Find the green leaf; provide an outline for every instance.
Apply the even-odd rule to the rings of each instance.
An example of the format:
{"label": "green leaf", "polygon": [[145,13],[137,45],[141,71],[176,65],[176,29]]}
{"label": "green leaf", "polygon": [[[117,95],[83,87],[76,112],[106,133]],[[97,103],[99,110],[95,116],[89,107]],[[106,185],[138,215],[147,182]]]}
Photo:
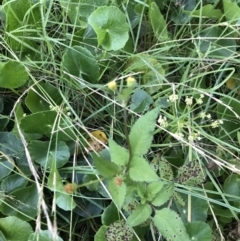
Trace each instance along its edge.
{"label": "green leaf", "polygon": [[0,229],[1,231],[4,235],[7,241],[24,241],[28,240],[29,235],[33,232],[33,230],[31,226],[28,222],[22,220],[16,217],[8,217],[4,218],[1,218],[0,221]]}
{"label": "green leaf", "polygon": [[50,168],[54,162],[54,164],[58,168],[62,167],[63,165],[67,163],[70,157],[70,152],[68,147],[66,143],[61,141],[54,142],[44,141],[46,142],[38,141],[33,141],[29,143],[28,148],[31,156],[34,161],[39,164],[43,167],[46,168]]}
{"label": "green leaf", "polygon": [[64,187],[62,183],[62,179],[55,165],[53,163],[51,170],[48,180],[48,182],[47,184],[49,189],[53,191],[56,199],[56,203],[58,207],[66,211],[68,211],[73,210],[76,206],[76,204],[72,196],[65,192]]}
{"label": "green leaf", "polygon": [[147,152],[151,146],[152,141],[155,127],[156,120],[159,113],[159,108],[155,108],[139,118],[132,127],[129,136],[130,144],[133,156],[141,156],[147,153]]}
{"label": "green leaf", "polygon": [[[37,133],[46,135],[48,137],[57,137],[58,140],[66,141],[75,139],[75,134],[73,130],[71,120],[62,116],[61,117],[59,122],[58,119],[59,117],[57,112],[56,111],[48,110],[50,111],[45,111],[39,112],[26,116],[21,119],[20,127],[24,132],[29,133]],[[58,123],[58,125],[55,124]]]}
{"label": "green leaf", "polygon": [[98,230],[94,237],[94,241],[106,241],[106,232],[108,228],[107,226],[101,226]]}
{"label": "green leaf", "polygon": [[53,234],[48,230],[40,230],[39,232],[33,233],[29,236],[28,241],[50,241],[54,240],[59,241],[63,241],[62,238],[61,239],[58,235],[57,237],[55,236],[53,240]]}
{"label": "green leaf", "polygon": [[192,17],[209,18],[218,19],[222,18],[223,15],[220,9],[215,9],[214,10],[213,5],[209,4],[207,4],[203,6],[199,9],[194,11],[183,11],[187,14],[191,15]]}
{"label": "green leaf", "polygon": [[52,85],[48,83],[39,83],[38,85],[31,88],[28,92],[25,102],[30,111],[34,113],[35,112],[49,110],[51,104],[53,106],[60,105],[62,102],[62,98],[59,92],[59,90]]}
{"label": "green leaf", "polygon": [[224,184],[223,189],[224,193],[236,196],[240,196],[240,179],[239,175],[235,174],[232,174],[231,176],[230,174],[224,182]]}
{"label": "green leaf", "polygon": [[154,2],[152,2],[149,8],[149,17],[154,33],[155,37],[160,41],[169,39],[168,38],[168,34],[166,22],[156,3]]}
{"label": "green leaf", "polygon": [[190,238],[181,219],[176,212],[175,212],[168,208],[164,208],[160,210],[157,210],[155,216],[154,215],[153,221],[158,230],[163,236],[165,239],[175,241],[190,241]]}
{"label": "green leaf", "polygon": [[103,6],[101,7],[100,7],[92,13],[89,17],[88,21],[91,26],[92,26],[97,35],[98,43],[100,45],[107,51],[112,50],[118,50],[124,47],[127,41],[128,41],[129,35],[128,36],[129,27],[126,21],[125,13],[124,15],[117,7],[113,6],[107,7],[109,6]]}
{"label": "green leaf", "polygon": [[152,209],[150,205],[148,204],[140,204],[135,208],[127,219],[126,223],[131,226],[137,226],[143,223],[150,218],[152,211]]}
{"label": "green leaf", "polygon": [[38,4],[33,5],[32,1],[28,0],[18,0],[16,1],[5,1],[4,8],[6,15],[5,37],[8,43],[10,48],[14,50],[18,50],[22,51],[30,48],[32,49],[37,47],[36,40],[34,40],[34,37],[38,37],[38,25],[41,26],[41,18],[40,9]]}
{"label": "green leaf", "polygon": [[171,165],[168,161],[163,158],[162,157],[159,163],[159,169],[160,177],[163,179],[169,180],[173,180],[174,178],[173,170],[172,169]]}
{"label": "green leaf", "polygon": [[224,16],[226,17],[227,21],[228,21],[232,24],[235,24],[235,20],[237,22],[239,20],[240,16],[240,9],[237,2],[235,2],[228,0],[223,0],[223,4]]}
{"label": "green leaf", "polygon": [[152,105],[153,101],[153,100],[151,96],[145,91],[141,89],[137,89],[139,90],[135,90],[131,98],[132,104],[130,105],[130,109],[138,113],[141,112],[148,110],[151,103]]}
{"label": "green leaf", "polygon": [[94,164],[96,168],[100,175],[101,175],[106,178],[110,178],[114,176],[117,173],[118,167],[115,163],[107,161],[101,158],[101,157],[94,153],[92,153],[93,158],[94,162]]}
{"label": "green leaf", "polygon": [[146,160],[144,158],[140,157],[133,157],[133,159],[131,160],[129,172],[130,177],[133,181],[144,182],[151,182],[158,181],[158,177],[157,175]]}
{"label": "green leaf", "polygon": [[[114,202],[120,210],[124,202],[126,194],[126,185],[121,178],[122,177],[114,177],[108,181],[108,188]],[[120,179],[120,183],[119,184],[118,179]]]}
{"label": "green leaf", "polygon": [[18,88],[25,84],[27,82],[28,78],[28,74],[24,66],[18,62],[10,60],[11,61],[9,61],[5,63],[0,62],[0,87],[2,88],[13,89]]}
{"label": "green leaf", "polygon": [[106,236],[105,236],[107,241],[120,241],[124,240],[125,241],[131,241],[133,237],[133,233],[131,228],[127,225],[126,226],[125,221],[121,220],[113,223],[107,228],[106,232]]}
{"label": "green leaf", "polygon": [[208,224],[204,222],[198,221],[196,222],[192,222],[187,224],[186,227],[188,233],[191,239],[191,240],[198,241],[212,241],[212,230]]}
{"label": "green leaf", "polygon": [[17,189],[25,187],[27,185],[28,181],[25,177],[23,177],[18,174],[12,174],[3,179],[2,183],[1,184],[1,190],[4,190],[4,192],[9,193]]}
{"label": "green leaf", "polygon": [[112,139],[110,139],[109,142],[109,146],[110,150],[111,158],[113,162],[120,166],[126,166],[128,162],[129,158],[129,152],[123,147],[119,145]]}
{"label": "green leaf", "polygon": [[154,206],[160,206],[164,204],[172,197],[174,189],[174,183],[167,183],[169,184],[165,184],[160,191],[156,194],[154,198],[151,202]]}
{"label": "green leaf", "polygon": [[75,87],[79,88],[81,82],[84,80],[91,83],[95,83],[98,81],[100,74],[98,65],[94,57],[91,52],[84,48],[79,46],[74,46],[66,51],[63,56],[61,66],[62,66],[62,70],[65,71],[71,75],[75,76],[80,79],[76,82],[74,84]]}
{"label": "green leaf", "polygon": [[0,180],[9,175],[13,169],[14,167],[14,160],[11,158],[15,157],[19,158],[19,156],[21,156],[24,149],[23,150],[22,142],[18,139],[16,137],[12,132],[0,132],[0,144],[1,142],[0,149],[0,155],[1,159],[0,164]]}
{"label": "green leaf", "polygon": [[102,224],[108,226],[112,223],[118,220],[119,220],[119,213],[117,208],[115,204],[113,203],[115,202],[111,202],[111,204],[106,208],[104,210],[103,214],[101,216]]}
{"label": "green leaf", "polygon": [[202,167],[201,166],[198,161],[192,161],[185,164],[178,169],[178,174],[177,181],[182,184],[189,186],[195,186],[199,185],[203,183],[205,179],[205,174]]}
{"label": "green leaf", "polygon": [[0,209],[3,214],[7,216],[15,216],[21,219],[26,221],[30,220],[35,217],[36,217],[38,211],[37,207],[38,203],[38,191],[35,185],[30,186],[26,187],[19,189],[18,189],[10,193],[9,196],[14,197],[5,199],[3,203],[0,205]]}

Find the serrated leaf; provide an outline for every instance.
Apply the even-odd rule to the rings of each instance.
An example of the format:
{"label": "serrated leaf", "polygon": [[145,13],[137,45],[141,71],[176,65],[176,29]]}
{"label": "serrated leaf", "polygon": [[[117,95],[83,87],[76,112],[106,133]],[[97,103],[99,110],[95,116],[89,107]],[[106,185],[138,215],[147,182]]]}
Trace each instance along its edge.
{"label": "serrated leaf", "polygon": [[126,194],[126,184],[123,182],[121,183],[116,180],[117,179],[121,177],[114,177],[113,179],[109,180],[108,184],[108,188],[114,202],[120,210],[124,202]]}
{"label": "serrated leaf", "polygon": [[118,165],[123,166],[127,165],[129,158],[129,152],[123,147],[117,144],[114,140],[110,139],[109,141],[109,145],[111,157],[112,161]]}
{"label": "serrated leaf", "polygon": [[92,153],[92,155],[94,163],[95,166],[100,175],[101,175],[106,178],[110,178],[114,176],[115,176],[116,172],[117,174],[118,167],[115,163],[108,161],[107,161],[103,159],[98,155],[96,153]]}
{"label": "serrated leaf", "polygon": [[129,135],[129,139],[133,157],[134,156],[141,156],[147,153],[147,152],[151,146],[152,141],[153,139],[153,135],[155,127],[156,120],[159,113],[159,108],[155,108],[144,115],[138,119],[132,127]]}
{"label": "serrated leaf", "polygon": [[137,206],[135,210],[133,210],[131,214],[127,219],[126,223],[131,226],[135,226],[139,225],[143,223],[147,220],[148,220],[151,215],[152,211],[152,209],[150,205],[148,204],[141,204]]}
{"label": "serrated leaf", "polygon": [[158,181],[158,177],[157,175],[151,167],[149,163],[142,157],[133,157],[133,159],[131,160],[129,172],[130,177],[133,181],[144,182],[151,182]]}
{"label": "serrated leaf", "polygon": [[172,197],[174,189],[174,184],[172,183],[168,183],[170,184],[165,184],[162,188],[156,195],[154,199],[153,199],[151,203],[155,206],[160,206],[164,204]]}
{"label": "serrated leaf", "polygon": [[191,238],[191,240],[198,241],[203,241],[201,240],[207,241],[211,241],[212,239],[212,230],[208,224],[204,222],[200,221],[195,221],[197,222],[192,222],[187,224],[186,227],[187,231]]}
{"label": "serrated leaf", "polygon": [[160,233],[162,234],[165,239],[175,241],[190,241],[190,238],[187,232],[183,222],[177,213],[172,210],[168,208],[163,208],[165,209],[157,210],[155,215],[153,219],[154,224],[157,228]]}

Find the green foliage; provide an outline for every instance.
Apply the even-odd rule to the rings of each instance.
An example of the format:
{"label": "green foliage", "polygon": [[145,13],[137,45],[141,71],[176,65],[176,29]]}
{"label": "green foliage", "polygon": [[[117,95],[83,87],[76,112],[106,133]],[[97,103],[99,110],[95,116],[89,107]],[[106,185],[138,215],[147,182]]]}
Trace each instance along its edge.
{"label": "green foliage", "polygon": [[90,24],[96,33],[97,35],[98,45],[101,45],[104,49],[108,51],[113,50],[118,50],[124,47],[129,37],[128,33],[129,29],[129,27],[126,21],[126,17],[125,16],[117,7],[113,6],[108,7],[106,6],[102,6],[104,7],[100,7],[91,14],[88,19],[89,24]]}
{"label": "green foliage", "polygon": [[[2,237],[0,238],[4,238],[1,240],[15,240],[24,241],[28,240],[28,238],[33,231],[33,230],[31,226],[28,222],[22,220],[16,217],[8,216],[10,217],[2,218],[0,220],[0,228]],[[14,230],[13,232],[13,228],[14,226]]]}
{"label": "green foliage", "polygon": [[[98,241],[125,240],[133,241],[146,240],[201,240],[212,241],[212,236],[228,240],[229,232],[235,241],[240,238],[237,231],[239,207],[239,158],[240,149],[239,118],[240,73],[239,62],[239,1],[225,0],[221,1],[171,0],[155,1],[63,0],[58,1],[2,0],[0,4],[0,34],[1,38],[0,57],[0,208],[0,240],[94,240]],[[9,223],[16,228],[17,237],[11,231]],[[29,222],[31,227],[23,226]]]}
{"label": "green foliage", "polygon": [[157,211],[153,219],[153,221],[158,230],[166,239],[171,240],[169,239],[176,241],[181,241],[186,240],[184,241],[189,241],[191,240],[182,221],[178,215],[173,211],[167,208],[164,208],[164,209]]}
{"label": "green foliage", "polygon": [[[21,63],[14,61],[10,60],[10,61],[3,63],[4,62],[0,62],[0,86],[1,88],[14,89],[20,87],[25,84],[28,79],[28,74],[25,68]],[[13,70],[14,68],[14,72]]]}

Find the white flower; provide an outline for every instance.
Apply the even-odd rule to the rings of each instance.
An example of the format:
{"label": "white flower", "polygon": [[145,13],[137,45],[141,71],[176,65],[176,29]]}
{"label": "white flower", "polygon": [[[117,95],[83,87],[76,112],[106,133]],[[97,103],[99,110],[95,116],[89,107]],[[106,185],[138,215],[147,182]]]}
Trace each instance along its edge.
{"label": "white flower", "polygon": [[170,95],[168,100],[171,102],[173,102],[173,103],[177,101],[178,99],[178,95],[172,94],[174,95]]}
{"label": "white flower", "polygon": [[204,119],[206,116],[205,112],[202,112],[199,114],[200,118]]}
{"label": "white flower", "polygon": [[163,118],[162,115],[160,115],[158,121],[157,121],[161,127],[166,128],[168,125],[167,118],[164,116]]}
{"label": "white flower", "polygon": [[215,128],[219,127],[220,124],[223,124],[223,121],[221,120],[217,120],[211,123],[211,125],[212,128]]}
{"label": "white flower", "polygon": [[193,97],[186,97],[185,101],[186,105],[191,106],[193,102]]}
{"label": "white flower", "polygon": [[203,101],[202,98],[198,98],[197,100],[196,98],[196,103],[200,105],[204,102]]}
{"label": "white flower", "polygon": [[176,139],[180,141],[183,140],[184,136],[182,133],[178,132],[174,133],[173,135]]}
{"label": "white flower", "polygon": [[211,114],[206,115],[207,118],[210,119],[211,119]]}

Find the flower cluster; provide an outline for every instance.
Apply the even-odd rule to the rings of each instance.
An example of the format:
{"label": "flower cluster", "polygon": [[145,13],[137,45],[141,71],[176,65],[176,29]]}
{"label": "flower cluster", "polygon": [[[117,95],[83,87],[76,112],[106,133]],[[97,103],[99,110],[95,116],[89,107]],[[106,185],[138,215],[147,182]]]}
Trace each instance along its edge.
{"label": "flower cluster", "polygon": [[167,118],[164,116],[160,115],[157,122],[158,122],[159,125],[164,128],[168,127],[168,125]]}

